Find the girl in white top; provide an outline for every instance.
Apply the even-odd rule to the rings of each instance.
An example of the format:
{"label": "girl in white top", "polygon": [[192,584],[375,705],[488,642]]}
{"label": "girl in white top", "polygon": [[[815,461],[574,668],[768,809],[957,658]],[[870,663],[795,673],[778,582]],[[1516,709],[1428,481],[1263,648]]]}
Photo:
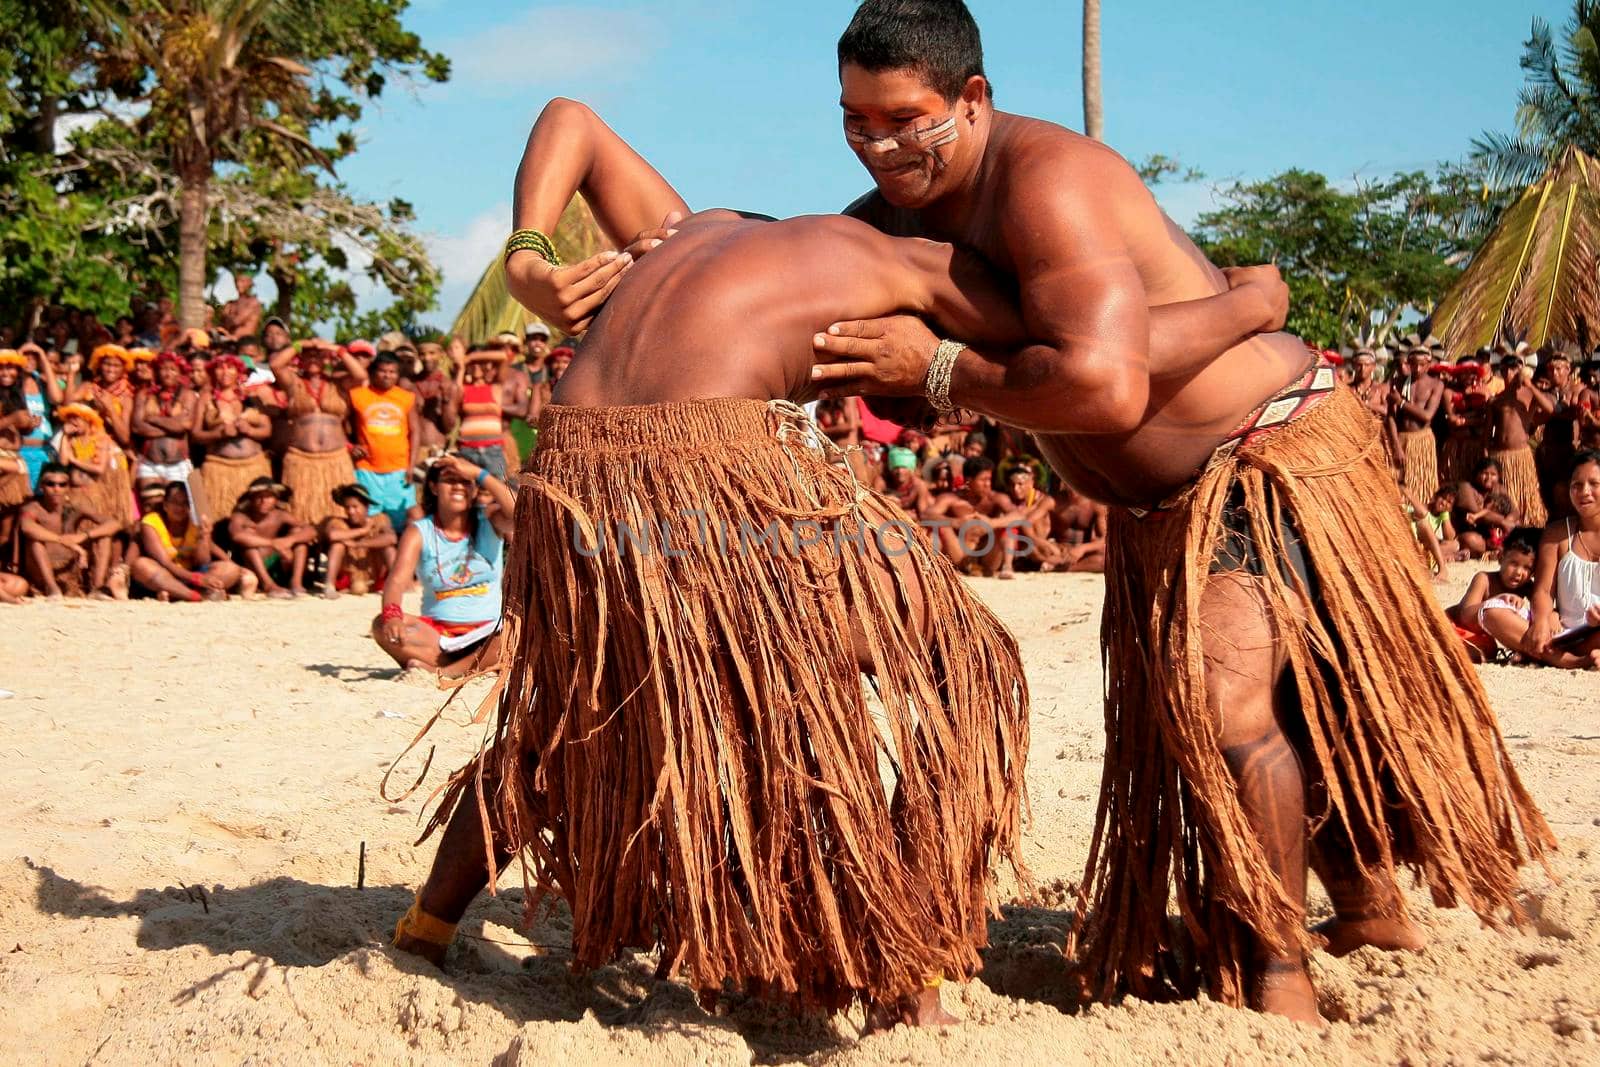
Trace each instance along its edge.
{"label": "girl in white top", "polygon": [[1545,530],[1536,563],[1531,622],[1525,641],[1526,650],[1547,663],[1562,667],[1600,669],[1600,632],[1573,643],[1554,644],[1557,634],[1586,625],[1600,627],[1600,452],[1584,451],[1575,456],[1568,485],[1574,517],[1553,521]]}

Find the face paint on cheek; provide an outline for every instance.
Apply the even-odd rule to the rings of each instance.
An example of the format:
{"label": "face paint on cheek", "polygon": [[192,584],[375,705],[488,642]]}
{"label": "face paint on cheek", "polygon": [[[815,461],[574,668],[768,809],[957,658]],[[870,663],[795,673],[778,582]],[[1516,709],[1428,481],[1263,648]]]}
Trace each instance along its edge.
{"label": "face paint on cheek", "polygon": [[[908,158],[913,155],[928,158],[936,176],[949,165],[937,149],[958,141],[960,133],[955,114],[953,113],[942,120],[926,127],[916,127],[914,123],[910,123],[882,137],[873,137],[863,130],[845,129],[847,141],[854,147],[865,154],[872,150],[880,150],[886,153],[905,153]],[[895,169],[891,165],[886,165],[881,169]]]}

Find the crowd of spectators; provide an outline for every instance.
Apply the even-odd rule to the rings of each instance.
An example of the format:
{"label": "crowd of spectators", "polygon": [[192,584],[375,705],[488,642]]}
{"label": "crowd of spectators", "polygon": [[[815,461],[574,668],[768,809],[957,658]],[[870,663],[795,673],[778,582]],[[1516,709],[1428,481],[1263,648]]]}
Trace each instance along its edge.
{"label": "crowd of spectators", "polygon": [[[575,353],[540,324],[469,347],[454,339],[420,340],[395,332],[372,341],[296,340],[286,321],[266,315],[245,277],[237,277],[238,297],[217,309],[207,328],[179,329],[170,300],[137,301],[109,326],[81,310],[36,306],[23,324],[0,325],[0,602],[32,596],[177,601],[382,594],[373,637],[401,664],[446,668],[489,646],[499,605],[499,565],[513,509],[506,481],[536,445],[538,415]],[[1457,560],[1500,558],[1501,571],[1478,582],[1451,615],[1474,653],[1563,662],[1535,605],[1559,621],[1580,617],[1559,611],[1558,575],[1600,557],[1575,477],[1600,443],[1600,363],[1567,344],[1500,346],[1450,358],[1436,339],[1411,335],[1383,355],[1364,346],[1336,359],[1355,393],[1378,420],[1420,542],[1438,570]],[[891,495],[942,551],[970,575],[1009,578],[1019,571],[1100,571],[1105,557],[1106,509],[1053,478],[1026,435],[981,418],[940,424],[927,433],[882,418],[861,398],[812,405],[820,430],[843,450],[858,480]],[[423,615],[405,616],[399,598],[414,578],[423,586]]]}
{"label": "crowd of spectators", "polygon": [[1498,559],[1500,570],[1478,575],[1450,617],[1476,659],[1500,658],[1573,667],[1600,666],[1600,643],[1586,627],[1600,622],[1600,497],[1589,485],[1600,473],[1600,351],[1590,356],[1573,343],[1553,341],[1541,347],[1505,343],[1450,357],[1437,338],[1412,335],[1402,339],[1385,367],[1371,348],[1359,348],[1343,360],[1350,385],[1378,420],[1418,537],[1438,570],[1455,561]]}
{"label": "crowd of spectators", "polygon": [[[431,627],[446,642],[498,615],[499,549],[477,529],[497,530],[510,522],[511,498],[504,482],[534,444],[538,413],[573,355],[540,324],[470,347],[449,339],[417,341],[402,333],[339,344],[317,337],[296,340],[287,323],[268,314],[240,276],[237,298],[215,310],[206,328],[180,329],[170,300],[138,301],[110,325],[83,311],[46,305],[29,309],[27,322],[0,325],[0,602],[29,597],[152,598],[164,602],[388,593],[373,636],[402,663],[435,667],[455,657],[423,654],[388,637],[401,593],[417,576],[427,605],[449,601],[449,610],[402,621]],[[494,605],[449,587],[456,574],[493,572]],[[452,487],[464,478],[472,482],[469,507],[442,516],[459,494]],[[483,618],[462,620],[458,609],[469,602]],[[448,548],[465,528],[467,553]]]}

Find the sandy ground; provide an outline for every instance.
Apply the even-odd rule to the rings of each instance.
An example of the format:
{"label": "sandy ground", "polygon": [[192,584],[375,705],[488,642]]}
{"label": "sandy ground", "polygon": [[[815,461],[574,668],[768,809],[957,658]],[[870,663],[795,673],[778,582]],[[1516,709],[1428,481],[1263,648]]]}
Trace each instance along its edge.
{"label": "sandy ground", "polygon": [[[69,603],[0,609],[12,650],[0,672],[3,767],[0,802],[11,815],[0,832],[0,1051],[7,1062],[577,1062],[870,1064],[951,1062],[1350,1063],[1600,1063],[1600,679],[1545,670],[1486,668],[1484,676],[1523,774],[1563,842],[1554,882],[1537,870],[1525,876],[1529,928],[1504,934],[1482,928],[1470,914],[1417,905],[1432,945],[1419,956],[1361,954],[1314,962],[1324,1013],[1336,1022],[1324,1033],[1206,1002],[1160,1005],[1132,1002],[1070,1014],[1060,1008],[1061,943],[1071,888],[1083,865],[1101,757],[1098,579],[1081,576],[1031,576],[979,588],[1022,639],[1035,697],[1028,860],[1045,888],[1043,898],[995,919],[984,977],[945,997],[964,1024],[942,1032],[904,1030],[859,1039],[860,1017],[802,1021],[750,1002],[705,1015],[682,985],[652,981],[653,959],[641,954],[582,978],[569,974],[564,912],[519,932],[520,888],[474,905],[444,973],[384,946],[432,854],[413,847],[423,795],[478,742],[463,710],[439,725],[429,787],[397,804],[378,796],[378,780],[440,700],[437,693],[389,668],[364,634],[377,600],[187,605]],[[365,843],[365,888],[356,886],[361,843]]]}

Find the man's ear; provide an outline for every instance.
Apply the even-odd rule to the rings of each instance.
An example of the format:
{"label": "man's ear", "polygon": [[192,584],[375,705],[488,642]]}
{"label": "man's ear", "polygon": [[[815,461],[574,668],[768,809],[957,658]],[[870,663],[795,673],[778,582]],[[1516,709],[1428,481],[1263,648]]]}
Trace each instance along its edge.
{"label": "man's ear", "polygon": [[973,75],[968,78],[960,96],[960,109],[967,121],[972,122],[976,120],[980,106],[988,101],[988,83],[983,75]]}

